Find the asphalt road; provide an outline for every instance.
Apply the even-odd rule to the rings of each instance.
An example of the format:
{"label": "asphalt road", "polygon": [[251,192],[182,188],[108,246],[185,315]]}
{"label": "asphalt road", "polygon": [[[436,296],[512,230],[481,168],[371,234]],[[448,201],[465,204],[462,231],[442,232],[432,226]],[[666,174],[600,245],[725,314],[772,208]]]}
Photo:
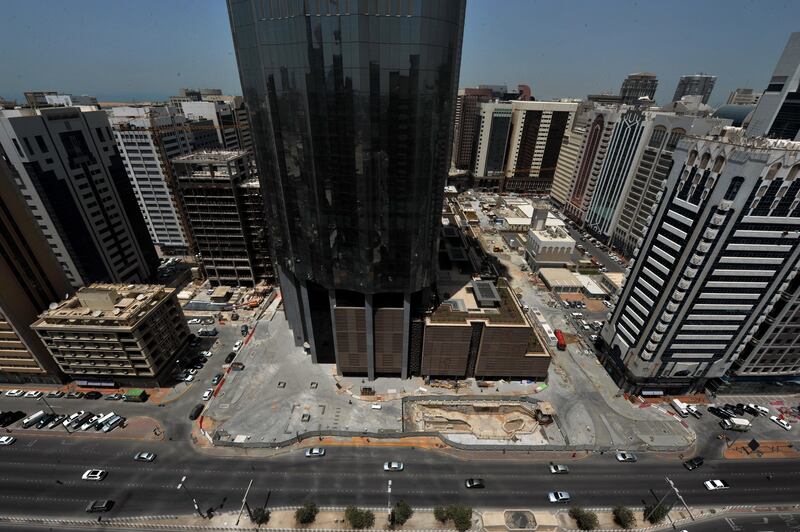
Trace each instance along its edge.
{"label": "asphalt road", "polygon": [[[417,508],[458,501],[478,507],[546,507],[546,492],[553,490],[569,490],[575,504],[591,507],[625,504],[636,507],[653,500],[652,488],[659,497],[666,488],[665,475],[672,479],[691,506],[786,503],[800,501],[800,461],[740,462],[709,461],[699,470],[687,472],[677,459],[643,455],[637,464],[620,464],[609,454],[569,462],[570,474],[555,476],[547,472],[547,460],[464,460],[435,452],[401,448],[371,447],[330,447],[325,458],[305,459],[302,450],[292,450],[273,458],[218,458],[200,454],[183,442],[161,442],[144,445],[133,442],[96,440],[89,443],[51,438],[21,439],[11,446],[0,448],[3,466],[0,472],[0,506],[5,514],[72,517],[85,516],[84,509],[90,500],[111,498],[117,502],[109,516],[137,516],[192,513],[192,496],[202,508],[227,509],[237,507],[250,479],[254,479],[249,501],[262,504],[269,495],[269,506],[296,505],[310,499],[320,505],[339,506],[350,504],[378,507],[388,504],[387,481],[393,479],[391,500],[402,498]],[[727,492],[706,492],[701,483],[710,478],[726,479],[732,486]],[[108,470],[108,477],[102,482],[82,481],[81,474],[90,467]],[[406,466],[405,472],[384,473],[381,465],[388,460],[402,460]],[[159,454],[154,463],[134,462],[133,455],[144,449]],[[487,487],[482,490],[466,490],[464,480],[470,477],[484,478]],[[184,475],[187,491],[176,487]]]}

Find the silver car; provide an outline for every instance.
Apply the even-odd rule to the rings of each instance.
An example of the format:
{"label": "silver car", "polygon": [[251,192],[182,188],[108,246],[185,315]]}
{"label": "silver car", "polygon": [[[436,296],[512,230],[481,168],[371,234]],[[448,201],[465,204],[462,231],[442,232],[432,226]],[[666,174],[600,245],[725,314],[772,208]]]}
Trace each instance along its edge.
{"label": "silver car", "polygon": [[570,502],[571,498],[570,494],[567,492],[556,491],[548,493],[548,499],[550,503],[566,503]]}
{"label": "silver car", "polygon": [[384,471],[403,471],[404,469],[404,465],[402,462],[398,462],[392,461],[393,462],[388,462],[384,463],[383,467]]}

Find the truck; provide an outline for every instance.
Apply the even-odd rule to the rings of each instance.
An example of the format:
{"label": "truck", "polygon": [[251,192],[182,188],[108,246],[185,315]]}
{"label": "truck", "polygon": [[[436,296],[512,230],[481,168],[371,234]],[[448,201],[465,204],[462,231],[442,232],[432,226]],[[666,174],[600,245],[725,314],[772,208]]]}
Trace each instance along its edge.
{"label": "truck", "polygon": [[671,399],[670,403],[672,407],[677,413],[680,417],[684,418],[688,417],[689,413],[688,409],[686,404],[682,403],[679,399]]}
{"label": "truck", "polygon": [[557,328],[554,332],[554,333],[557,339],[557,349],[560,350],[564,351],[566,348],[566,344],[564,336],[561,330]]}
{"label": "truck", "polygon": [[743,432],[749,431],[751,424],[749,420],[743,418],[731,417],[731,418],[720,421],[720,425],[723,429],[727,430],[731,430]]}

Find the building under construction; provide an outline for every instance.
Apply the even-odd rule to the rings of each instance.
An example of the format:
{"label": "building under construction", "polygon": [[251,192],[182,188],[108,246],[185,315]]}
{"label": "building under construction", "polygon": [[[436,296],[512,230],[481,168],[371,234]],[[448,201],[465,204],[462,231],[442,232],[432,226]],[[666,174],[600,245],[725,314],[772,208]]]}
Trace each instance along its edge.
{"label": "building under construction", "polygon": [[264,202],[259,182],[253,175],[252,155],[247,151],[220,151],[197,152],[173,159],[182,205],[188,218],[189,230],[197,247],[199,261],[212,285],[250,286],[273,281],[273,273],[270,255]]}

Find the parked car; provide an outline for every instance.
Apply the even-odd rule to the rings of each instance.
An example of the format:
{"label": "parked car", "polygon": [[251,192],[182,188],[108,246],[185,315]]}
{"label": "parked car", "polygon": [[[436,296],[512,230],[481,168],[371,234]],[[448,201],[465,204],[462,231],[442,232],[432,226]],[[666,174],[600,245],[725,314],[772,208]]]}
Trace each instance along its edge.
{"label": "parked car", "polygon": [[707,490],[711,491],[728,489],[730,487],[728,483],[722,480],[714,479],[716,480],[709,480],[704,482],[704,485]]}
{"label": "parked car", "polygon": [[247,324],[243,324],[240,329],[241,334],[242,336],[246,336],[247,335],[249,331],[249,327]]}
{"label": "parked car", "polygon": [[305,456],[310,458],[313,457],[320,457],[324,456],[326,452],[324,448],[312,447],[314,448],[310,448],[305,451]]}
{"label": "parked car", "polygon": [[696,456],[690,459],[683,462],[684,467],[688,470],[693,470],[698,468],[703,465],[704,461],[703,456]]}
{"label": "parked car", "polygon": [[214,354],[210,351],[209,351],[205,350],[207,351],[203,351],[200,353],[203,357],[207,358],[211,358],[213,355]]}
{"label": "parked car", "polygon": [[42,397],[43,393],[40,391],[29,391],[24,394],[25,399],[26,398],[33,398],[37,399]]}
{"label": "parked car", "polygon": [[203,410],[206,407],[202,404],[197,404],[192,410],[189,415],[189,419],[193,421],[197,419],[201,414]]}
{"label": "parked car", "polygon": [[194,379],[195,378],[193,374],[188,374],[184,376],[182,380],[185,382],[192,382]]}
{"label": "parked car", "polygon": [[58,417],[57,414],[51,414],[47,414],[41,417],[35,425],[35,429],[42,429]]}
{"label": "parked car", "polygon": [[107,471],[103,470],[95,469],[92,469],[85,471],[81,478],[88,481],[102,481],[107,475]]}
{"label": "parked car", "polygon": [[65,398],[70,399],[79,399],[84,397],[84,393],[79,391],[74,391],[76,392],[71,392],[66,395]]}
{"label": "parked car", "polygon": [[11,390],[9,390],[5,392],[5,396],[10,397],[19,397],[23,396],[25,392],[21,390],[15,389]]}
{"label": "parked car", "polygon": [[62,391],[56,390],[50,392],[45,396],[48,398],[60,398],[64,396],[66,394]]}
{"label": "parked car", "polygon": [[118,393],[112,393],[114,394],[109,394],[104,397],[104,400],[114,401],[121,400],[124,398],[124,394]]}
{"label": "parked car", "polygon": [[214,389],[210,388],[203,393],[202,398],[203,401],[208,401],[213,395],[213,390]]}
{"label": "parked car", "polygon": [[228,354],[225,359],[225,363],[228,364],[232,362],[236,356],[236,352],[232,352]]}
{"label": "parked car", "polygon": [[187,321],[188,324],[200,324],[201,322],[202,321],[198,318],[192,318]]}
{"label": "parked car", "polygon": [[220,383],[223,377],[223,375],[222,373],[218,373],[212,378],[211,383],[212,385],[216,385]]}
{"label": "parked car", "polygon": [[792,427],[787,421],[778,417],[773,415],[774,416],[770,416],[770,420],[772,421],[784,429],[788,431],[790,431]]}
{"label": "parked car", "polygon": [[555,491],[548,493],[548,499],[550,503],[566,503],[570,502],[571,498],[568,492]]}
{"label": "parked car", "polygon": [[234,344],[233,349],[234,351],[238,351],[242,346],[243,345],[243,341],[241,340],[237,340]]}
{"label": "parked car", "polygon": [[686,408],[689,413],[693,416],[698,419],[702,417],[702,412],[694,405],[686,405]]}
{"label": "parked car", "polygon": [[755,416],[760,416],[760,411],[748,404],[744,406],[744,409],[745,413]]}
{"label": "parked car", "polygon": [[47,428],[49,429],[53,429],[62,424],[63,422],[67,417],[66,415],[57,415],[49,424],[48,422]]}
{"label": "parked car", "polygon": [[627,452],[617,452],[616,457],[617,461],[622,462],[637,462],[637,458],[635,454]]}
{"label": "parked car", "polygon": [[753,408],[758,411],[760,415],[767,416],[769,415],[770,411],[769,409],[763,406],[754,404],[747,404],[752,408]]}
{"label": "parked car", "polygon": [[485,488],[485,485],[483,479],[477,478],[470,478],[465,481],[465,487],[468,489],[481,489]]}
{"label": "parked car", "polygon": [[101,398],[103,394],[101,392],[95,391],[90,391],[85,394],[83,398],[91,400],[96,400]]}

